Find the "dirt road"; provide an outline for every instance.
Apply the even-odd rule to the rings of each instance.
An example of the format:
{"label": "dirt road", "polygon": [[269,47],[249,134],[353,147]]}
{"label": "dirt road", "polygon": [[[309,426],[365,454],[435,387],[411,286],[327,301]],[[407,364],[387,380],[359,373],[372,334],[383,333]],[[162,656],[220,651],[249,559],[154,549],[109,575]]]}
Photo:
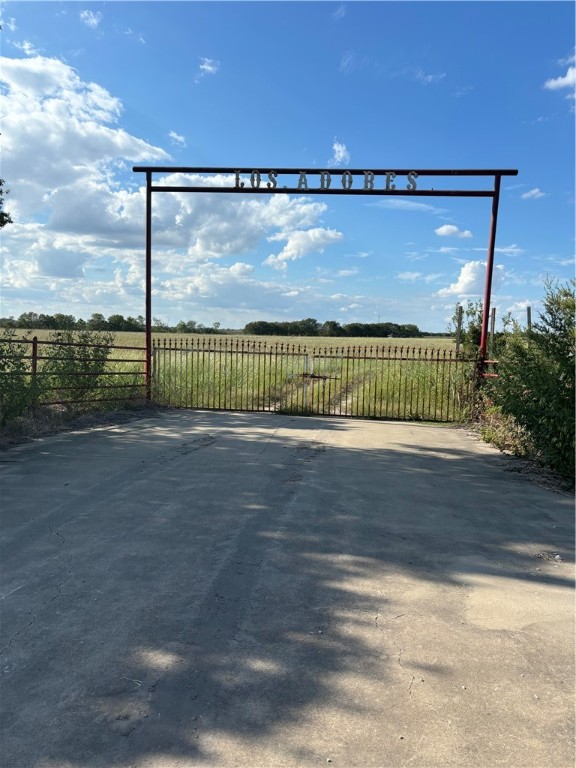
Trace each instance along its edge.
{"label": "dirt road", "polygon": [[138,768],[359,766],[569,768],[574,762],[573,500],[570,496],[541,488],[510,470],[514,464],[463,430],[427,425],[296,418],[275,415],[176,412],[122,425],[47,438],[0,454],[2,519],[1,649],[2,717],[0,764],[6,768]]}

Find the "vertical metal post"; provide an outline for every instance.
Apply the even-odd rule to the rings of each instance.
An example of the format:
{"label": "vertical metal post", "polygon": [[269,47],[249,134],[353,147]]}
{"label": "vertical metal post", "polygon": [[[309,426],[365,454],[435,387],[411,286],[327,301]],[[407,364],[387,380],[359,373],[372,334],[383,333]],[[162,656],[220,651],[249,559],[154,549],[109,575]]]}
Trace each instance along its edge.
{"label": "vertical metal post", "polygon": [[526,308],[527,314],[527,329],[528,333],[530,333],[532,329],[531,307],[532,306],[527,306]]}
{"label": "vertical metal post", "polygon": [[306,411],[308,408],[308,379],[307,375],[309,371],[308,370],[308,360],[309,362],[308,354],[304,354],[304,367],[303,388],[303,411]]}
{"label": "vertical metal post", "polygon": [[482,361],[486,359],[486,355],[488,336],[488,328],[490,308],[491,290],[493,273],[495,244],[499,201],[501,181],[501,176],[496,174],[494,180],[494,192],[492,200],[492,210],[488,250],[487,257],[485,287],[484,296],[481,334],[480,349]]}
{"label": "vertical metal post", "polygon": [[33,409],[38,398],[37,375],[38,355],[38,337],[34,336],[32,340],[31,372],[32,394]]}
{"label": "vertical metal post", "polygon": [[459,356],[461,340],[461,336],[463,315],[463,309],[462,305],[458,304],[456,312],[457,316],[456,341],[456,356]]}
{"label": "vertical metal post", "polygon": [[491,359],[494,355],[494,337],[495,331],[496,313],[496,309],[494,306],[491,311],[490,322],[490,341],[489,348]]}
{"label": "vertical metal post", "polygon": [[151,246],[152,228],[152,171],[146,170],[146,224],[145,261],[146,259],[145,290],[146,295],[145,299],[146,307],[145,311],[146,319],[145,329],[146,335],[146,399],[151,400],[152,349],[152,304],[151,300],[152,286]]}

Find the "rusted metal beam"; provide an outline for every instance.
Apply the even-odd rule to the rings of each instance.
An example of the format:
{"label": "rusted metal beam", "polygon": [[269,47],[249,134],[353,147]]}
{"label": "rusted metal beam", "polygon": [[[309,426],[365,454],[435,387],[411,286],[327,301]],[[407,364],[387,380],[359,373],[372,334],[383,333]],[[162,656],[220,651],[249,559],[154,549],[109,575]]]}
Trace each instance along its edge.
{"label": "rusted metal beam", "polygon": [[[360,169],[334,168],[321,169],[317,168],[289,168],[260,166],[260,172],[274,171],[279,174],[296,174],[304,173],[317,175],[323,173],[337,174],[347,171],[353,175],[358,175],[368,171],[377,176],[382,176],[392,173],[403,175],[414,172],[421,176],[515,176],[519,173],[517,169],[440,169],[396,168],[378,169],[364,168]],[[259,166],[243,167],[199,167],[177,166],[133,166],[133,172],[154,173],[199,173],[232,174],[238,172],[244,174],[250,174]]]}
{"label": "rusted metal beam", "polygon": [[482,361],[486,358],[488,338],[488,330],[493,273],[496,235],[501,179],[500,175],[496,175],[494,179],[494,195],[492,201],[492,210],[487,258],[483,308],[481,332],[480,350]]}
{"label": "rusted metal beam", "polygon": [[186,186],[180,186],[161,185],[151,187],[151,192],[180,192],[246,194],[285,194],[308,195],[313,194],[332,195],[403,196],[438,197],[442,196],[463,197],[493,197],[495,193],[491,190],[439,190],[431,189],[403,190],[365,189],[361,188],[355,189],[325,189],[308,187],[302,190],[295,187],[278,187],[271,189],[262,187],[258,188],[246,187],[242,188],[232,187]]}
{"label": "rusted metal beam", "polygon": [[146,216],[145,239],[145,259],[146,263],[145,272],[145,291],[146,297],[145,316],[146,354],[145,352],[146,399],[151,400],[151,377],[152,347],[152,302],[151,298],[152,286],[152,184],[152,170],[146,170]]}

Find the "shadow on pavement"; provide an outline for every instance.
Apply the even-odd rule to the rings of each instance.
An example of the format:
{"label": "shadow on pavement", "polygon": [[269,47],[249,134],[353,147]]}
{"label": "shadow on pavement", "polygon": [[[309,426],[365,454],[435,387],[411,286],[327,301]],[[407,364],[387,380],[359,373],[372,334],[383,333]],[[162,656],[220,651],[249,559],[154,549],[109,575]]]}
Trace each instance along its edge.
{"label": "shadow on pavement", "polygon": [[[87,435],[67,434],[17,454],[14,465],[8,465],[3,568],[3,752],[9,768],[118,768],[127,766],[256,765],[254,755],[275,765],[311,765],[358,742],[358,765],[380,765],[389,727],[400,734],[399,696],[412,698],[428,678],[455,689],[461,664],[445,645],[450,637],[462,655],[484,654],[461,606],[475,579],[518,580],[534,588],[572,589],[574,582],[564,566],[574,559],[571,498],[540,489],[505,474],[495,454],[481,455],[454,445],[427,445],[414,439],[387,445],[382,439],[356,446],[352,433],[365,427],[355,422],[264,416],[197,414],[183,424],[177,415],[164,416],[143,430],[130,425]],[[507,627],[502,650],[515,674],[527,662],[505,645],[519,641]],[[368,728],[371,763],[363,756],[358,722]],[[492,723],[494,749],[502,748],[497,724]],[[463,706],[446,696],[446,714]],[[539,733],[526,716],[519,729]],[[488,752],[468,765],[487,765]],[[413,618],[413,629],[405,625],[406,610]]]}

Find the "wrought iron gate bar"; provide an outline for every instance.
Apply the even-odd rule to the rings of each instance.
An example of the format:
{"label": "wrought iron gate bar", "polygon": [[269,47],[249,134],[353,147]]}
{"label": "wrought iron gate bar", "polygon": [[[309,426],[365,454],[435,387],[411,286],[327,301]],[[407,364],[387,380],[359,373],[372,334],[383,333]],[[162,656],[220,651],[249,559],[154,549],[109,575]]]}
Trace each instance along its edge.
{"label": "wrought iron gate bar", "polygon": [[317,174],[326,173],[335,174],[347,171],[353,175],[357,175],[369,172],[378,176],[393,173],[404,175],[414,172],[421,176],[517,176],[518,170],[514,169],[429,169],[407,168],[399,169],[395,168],[377,169],[365,168],[357,169],[332,167],[323,169],[313,168],[294,167],[290,168],[266,166],[234,167],[200,167],[178,166],[133,166],[133,172],[154,173],[196,173],[233,174],[237,172],[245,174],[250,174],[256,169],[262,172],[274,171],[279,174]]}
{"label": "wrought iron gate bar", "polygon": [[299,189],[295,187],[277,187],[272,189],[264,188],[213,187],[205,186],[151,186],[151,192],[191,192],[241,194],[295,194],[352,195],[380,196],[384,195],[403,196],[425,196],[429,197],[442,196],[467,197],[494,197],[494,192],[490,190],[405,190],[365,189],[361,188],[355,189],[344,189],[332,188],[326,189],[310,187]]}

